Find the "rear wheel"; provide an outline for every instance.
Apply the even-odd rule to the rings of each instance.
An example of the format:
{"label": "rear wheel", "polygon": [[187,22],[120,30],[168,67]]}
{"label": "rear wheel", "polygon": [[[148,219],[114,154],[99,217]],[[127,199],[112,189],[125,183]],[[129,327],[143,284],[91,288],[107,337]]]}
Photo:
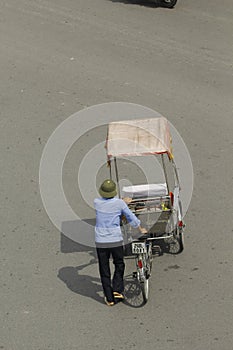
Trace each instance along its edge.
{"label": "rear wheel", "polygon": [[177,238],[178,241],[180,246],[180,251],[181,253],[184,249],[184,236],[183,229],[182,231],[178,233]]}
{"label": "rear wheel", "polygon": [[[184,227],[185,226],[182,221],[181,223],[182,227],[177,227],[176,230],[176,238],[179,243],[180,247],[180,249],[179,253],[183,251],[184,249],[184,231],[183,233]],[[183,215],[182,204],[180,200],[179,201],[179,212],[182,219]],[[177,223],[179,226],[179,221],[177,217]]]}
{"label": "rear wheel", "polygon": [[179,200],[179,205],[177,209],[177,213],[171,216],[170,223],[171,232],[173,236],[166,239],[165,240],[165,244],[166,242],[169,246],[169,253],[173,254],[177,254],[181,253],[184,249],[184,235],[183,230],[184,226],[183,222],[178,219],[183,217],[182,210],[182,205],[180,201]]}
{"label": "rear wheel", "polygon": [[164,239],[165,244],[167,245],[168,253],[173,254],[177,254],[181,253],[182,250],[181,247],[180,243],[176,236],[172,235],[174,236],[167,238]]}
{"label": "rear wheel", "polygon": [[168,8],[172,8],[176,5],[177,1],[178,0],[161,0],[161,4],[165,7]]}

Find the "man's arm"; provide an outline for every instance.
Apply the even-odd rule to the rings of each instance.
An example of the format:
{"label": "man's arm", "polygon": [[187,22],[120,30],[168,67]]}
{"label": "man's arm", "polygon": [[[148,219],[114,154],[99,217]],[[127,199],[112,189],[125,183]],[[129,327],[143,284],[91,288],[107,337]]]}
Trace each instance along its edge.
{"label": "man's arm", "polygon": [[122,212],[125,216],[130,225],[135,228],[138,228],[139,230],[142,234],[146,234],[147,232],[147,230],[145,228],[141,227],[141,222],[136,216],[128,207],[127,205],[124,205],[122,209]]}

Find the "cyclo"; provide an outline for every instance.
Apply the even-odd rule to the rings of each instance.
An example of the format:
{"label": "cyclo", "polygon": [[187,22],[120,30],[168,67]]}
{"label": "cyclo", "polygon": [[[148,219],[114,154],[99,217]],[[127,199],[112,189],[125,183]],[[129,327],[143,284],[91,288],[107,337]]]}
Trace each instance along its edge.
{"label": "cyclo", "polygon": [[125,247],[131,247],[130,255],[135,256],[136,270],[133,274],[140,284],[144,301],[147,302],[149,294],[149,278],[151,274],[153,257],[153,253],[161,253],[161,248],[157,241],[163,241],[168,248],[168,252],[176,254],[179,253],[184,249],[184,239],[183,234],[184,228],[181,199],[180,198],[180,184],[177,169],[174,158],[168,120],[162,116],[158,118],[142,119],[113,122],[108,125],[108,130],[106,144],[107,155],[110,172],[110,178],[115,177],[118,188],[118,192],[120,197],[124,198],[129,207],[132,211],[141,221],[142,226],[146,228],[148,233],[140,238],[137,231],[128,224],[125,218],[122,218],[122,229],[124,233],[125,241]]}

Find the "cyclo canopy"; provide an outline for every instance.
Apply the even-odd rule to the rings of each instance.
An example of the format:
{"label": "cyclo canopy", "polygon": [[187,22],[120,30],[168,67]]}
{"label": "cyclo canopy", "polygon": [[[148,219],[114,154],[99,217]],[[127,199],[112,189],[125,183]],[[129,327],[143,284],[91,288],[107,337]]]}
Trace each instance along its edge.
{"label": "cyclo canopy", "polygon": [[162,117],[157,118],[131,120],[115,122],[111,122],[108,127],[108,131],[106,143],[107,155],[108,159],[127,156],[139,156],[157,154],[162,154],[166,153],[171,160],[173,157],[172,153],[171,138],[168,122],[166,118]]}

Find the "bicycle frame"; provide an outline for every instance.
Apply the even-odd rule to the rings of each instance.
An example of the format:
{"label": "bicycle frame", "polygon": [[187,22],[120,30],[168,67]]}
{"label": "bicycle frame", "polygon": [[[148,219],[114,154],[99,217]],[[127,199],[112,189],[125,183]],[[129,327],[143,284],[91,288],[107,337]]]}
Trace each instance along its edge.
{"label": "bicycle frame", "polygon": [[149,295],[149,279],[151,275],[153,257],[152,254],[152,241],[156,239],[153,238],[146,238],[144,241],[140,240],[133,241],[132,244],[132,253],[135,254],[136,271],[133,275],[138,281],[140,285],[142,292],[144,303],[146,303],[148,299]]}

